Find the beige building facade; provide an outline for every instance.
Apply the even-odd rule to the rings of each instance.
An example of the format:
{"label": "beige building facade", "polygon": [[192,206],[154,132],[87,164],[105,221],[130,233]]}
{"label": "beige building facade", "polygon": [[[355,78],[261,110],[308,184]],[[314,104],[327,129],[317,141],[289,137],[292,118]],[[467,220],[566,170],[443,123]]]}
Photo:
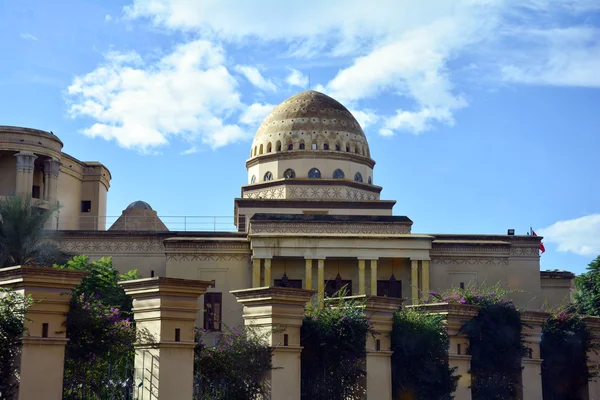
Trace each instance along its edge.
{"label": "beige building facade", "polygon": [[[405,304],[418,304],[426,293],[471,284],[501,284],[516,291],[513,298],[519,306],[533,311],[570,301],[573,274],[540,272],[540,237],[512,235],[462,235],[414,233],[411,218],[394,214],[395,201],[380,198],[382,187],[375,184],[375,164],[364,132],[352,114],[336,100],[315,91],[306,91],[291,97],[276,107],[258,129],[246,161],[247,181],[241,187],[240,197],[233,200],[236,229],[228,232],[170,230],[148,203],[134,201],[111,227],[102,226],[110,177],[108,170],[99,163],[80,162],[61,152],[62,142],[49,133],[21,128],[1,128],[3,162],[12,169],[2,179],[2,194],[14,193],[17,188],[17,162],[19,153],[33,153],[34,175],[43,176],[47,172],[39,162],[59,162],[56,197],[62,205],[59,227],[63,232],[62,247],[68,251],[96,258],[111,256],[116,267],[122,271],[137,269],[142,278],[161,277],[192,279],[212,282],[205,295],[201,296],[197,326],[214,332],[243,324],[242,306],[229,291],[269,286],[308,289],[323,297],[345,287],[349,294],[406,298]],[[27,135],[29,141],[41,136],[43,146],[19,147],[9,135]],[[92,200],[91,212],[82,213],[80,204]],[[47,181],[42,179],[41,193],[54,193],[45,187]],[[20,191],[30,187],[29,181],[19,184]],[[96,223],[86,224],[86,216],[95,217]]]}
{"label": "beige building facade", "polygon": [[111,174],[105,166],[95,161],[84,162],[62,152],[63,142],[51,132],[28,128],[5,126],[0,126],[0,196],[18,195],[23,196],[31,196],[41,208],[46,204],[59,202],[61,208],[52,220],[52,229],[87,230],[106,230],[106,217],[107,193],[110,187]]}

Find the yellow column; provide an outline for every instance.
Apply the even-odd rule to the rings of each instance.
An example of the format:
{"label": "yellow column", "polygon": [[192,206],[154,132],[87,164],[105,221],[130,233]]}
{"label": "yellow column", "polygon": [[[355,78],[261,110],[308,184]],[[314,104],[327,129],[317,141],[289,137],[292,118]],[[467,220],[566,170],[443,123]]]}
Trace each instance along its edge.
{"label": "yellow column", "polygon": [[324,259],[319,259],[318,262],[318,292],[318,296],[320,300],[324,299]]}
{"label": "yellow column", "polygon": [[419,295],[418,288],[419,290],[418,284],[418,280],[419,276],[418,271],[418,260],[411,260],[411,281],[412,303],[414,304],[418,304]]}
{"label": "yellow column", "polygon": [[261,259],[255,258],[253,260],[253,268],[252,283],[252,287],[255,288],[260,287],[260,275]]}
{"label": "yellow column", "polygon": [[427,293],[429,293],[430,289],[429,278],[429,260],[423,260],[422,262],[421,275],[421,292],[422,294]]}
{"label": "yellow column", "polygon": [[377,296],[377,274],[378,260],[371,260],[371,275],[370,273],[371,281],[371,296]]}
{"label": "yellow column", "polygon": [[310,290],[312,290],[312,259],[306,259],[305,262],[305,289]]}
{"label": "yellow column", "polygon": [[271,281],[271,259],[265,259],[264,262],[265,273],[264,274],[264,286],[266,287],[270,287],[272,286]]}
{"label": "yellow column", "polygon": [[359,259],[358,261],[359,275],[359,295],[364,295],[365,293],[365,260],[363,259]]}

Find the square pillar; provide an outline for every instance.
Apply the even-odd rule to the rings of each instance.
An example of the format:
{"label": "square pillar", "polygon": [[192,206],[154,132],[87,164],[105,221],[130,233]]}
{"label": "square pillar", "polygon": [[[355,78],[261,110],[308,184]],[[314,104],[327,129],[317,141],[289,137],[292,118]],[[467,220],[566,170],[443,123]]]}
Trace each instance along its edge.
{"label": "square pillar", "polygon": [[523,323],[523,330],[522,332],[524,344],[529,349],[529,354],[522,358],[522,372],[521,376],[522,388],[522,400],[534,400],[542,398],[542,373],[541,369],[542,363],[540,348],[542,329],[542,324],[548,319],[548,314],[540,312],[525,311],[521,313],[521,319]]}
{"label": "square pillar", "polygon": [[359,291],[358,294],[360,295],[364,295],[366,294],[365,279],[365,260],[363,259],[359,259],[358,262],[358,286]]}
{"label": "square pillar", "polygon": [[365,311],[377,335],[374,337],[368,334],[366,345],[366,365],[367,375],[366,379],[367,399],[388,400],[392,400],[392,375],[391,356],[392,356],[390,335],[393,327],[393,318],[395,311],[401,308],[403,299],[372,296],[366,299]]}
{"label": "square pillar", "polygon": [[312,290],[312,263],[313,265],[312,259],[305,259],[305,283],[304,288],[307,290]]}
{"label": "square pillar", "polygon": [[257,258],[253,258],[252,263],[253,261],[252,280],[252,288],[256,288],[261,286],[260,282],[261,280],[261,259]]}
{"label": "square pillar", "polygon": [[430,289],[429,277],[430,273],[430,264],[429,260],[422,260],[421,263],[421,284],[420,288],[421,296],[423,296],[423,294],[429,293]]}
{"label": "square pillar", "polygon": [[318,298],[321,300],[325,299],[324,298],[325,287],[324,276],[324,259],[318,259],[318,279]]}
{"label": "square pillar", "polygon": [[254,327],[265,336],[268,345],[273,347],[272,360],[273,368],[268,376],[270,392],[267,398],[274,400],[299,400],[301,389],[301,361],[300,330],[304,313],[304,308],[314,292],[309,290],[289,288],[256,288],[230,291],[244,307],[243,316],[245,325]]}
{"label": "square pillar", "polygon": [[413,305],[418,304],[419,296],[419,277],[418,264],[418,260],[411,260],[411,297]]}
{"label": "square pillar", "polygon": [[63,270],[44,267],[17,266],[0,269],[0,286],[10,288],[23,295],[32,297],[34,302],[26,313],[24,325],[27,330],[21,340],[22,345],[18,372],[20,379],[17,399],[22,400],[34,400],[38,399],[61,400],[63,395],[63,380],[65,347],[68,341],[64,324],[69,308],[72,288],[78,285],[87,272]]}
{"label": "square pillar", "polygon": [[376,260],[371,260],[371,264],[370,281],[371,284],[370,293],[371,296],[377,296],[377,276],[378,260],[374,259]]}
{"label": "square pillar", "polygon": [[142,333],[144,339],[136,343],[134,386],[134,399],[163,400],[190,400],[193,395],[193,380],[195,340],[194,331],[198,309],[198,298],[211,286],[212,282],[159,277],[119,282],[127,294],[133,298],[133,311],[137,330]]}
{"label": "square pillar", "polygon": [[264,258],[264,286],[269,287],[269,286],[273,286],[271,282],[271,260],[270,258],[266,258],[265,260]]}

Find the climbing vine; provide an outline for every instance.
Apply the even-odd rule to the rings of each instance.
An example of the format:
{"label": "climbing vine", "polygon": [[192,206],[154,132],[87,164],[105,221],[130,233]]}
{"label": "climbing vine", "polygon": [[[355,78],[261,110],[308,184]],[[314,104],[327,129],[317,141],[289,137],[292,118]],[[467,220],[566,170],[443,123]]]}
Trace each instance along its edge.
{"label": "climbing vine", "polygon": [[543,394],[544,398],[558,398],[566,400],[579,399],[580,390],[585,387],[589,379],[596,375],[590,373],[587,366],[587,353],[595,348],[592,338],[592,334],[583,318],[563,311],[554,313],[546,320],[542,327],[541,356],[543,360],[542,367],[542,374]]}
{"label": "climbing vine", "polygon": [[444,322],[444,317],[440,315],[429,314],[416,310],[405,309],[394,313],[394,323],[391,337],[392,345],[392,377],[393,389],[395,396],[408,396],[417,400],[424,399],[449,400],[453,398],[452,394],[456,388],[459,377],[456,373],[456,368],[449,368],[447,355],[449,343],[449,339]]}
{"label": "climbing vine", "polygon": [[314,400],[337,400],[359,398],[363,395],[364,389],[361,381],[366,375],[365,360],[367,335],[373,332],[361,302],[354,300],[345,300],[341,297],[327,302],[324,307],[314,304],[307,307],[301,330],[302,362],[302,398]]}
{"label": "climbing vine", "polygon": [[509,298],[510,292],[497,285],[492,287],[478,286],[472,286],[464,288],[454,288],[442,294],[431,292],[427,302],[439,301],[480,306],[480,311],[476,317],[464,323],[460,331],[470,338],[470,346],[468,352],[471,356],[472,396],[473,400],[499,400],[514,399],[518,396],[521,372],[521,359],[525,351],[522,341],[522,324],[519,310]]}

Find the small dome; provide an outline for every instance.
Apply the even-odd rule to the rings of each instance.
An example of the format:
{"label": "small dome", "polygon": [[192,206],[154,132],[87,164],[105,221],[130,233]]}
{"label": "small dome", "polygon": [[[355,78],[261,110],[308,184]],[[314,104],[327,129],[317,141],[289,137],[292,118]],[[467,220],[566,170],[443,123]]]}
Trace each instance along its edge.
{"label": "small dome", "polygon": [[320,92],[309,90],[295,95],[287,99],[274,108],[272,112],[265,118],[257,131],[252,144],[250,159],[266,154],[292,150],[319,151],[332,151],[347,152],[370,158],[370,153],[366,137],[360,125],[353,115],[338,101]]}
{"label": "small dome", "polygon": [[136,202],[132,202],[126,209],[127,210],[152,210],[152,207],[147,203],[143,201],[134,201]]}

